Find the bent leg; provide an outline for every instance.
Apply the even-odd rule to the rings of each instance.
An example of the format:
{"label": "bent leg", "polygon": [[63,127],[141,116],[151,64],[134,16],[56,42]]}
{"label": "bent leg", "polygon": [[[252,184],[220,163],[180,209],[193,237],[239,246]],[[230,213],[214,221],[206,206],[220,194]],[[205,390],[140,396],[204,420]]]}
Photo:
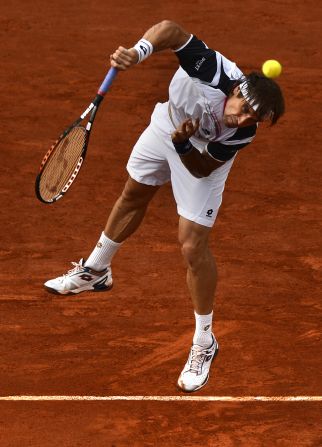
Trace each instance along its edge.
{"label": "bent leg", "polygon": [[62,276],[46,282],[44,287],[51,292],[62,294],[76,294],[85,291],[99,291],[111,289],[113,284],[112,273],[110,265],[114,255],[121,245],[121,243],[137,229],[143,218],[148,205],[158,188],[156,187],[143,185],[130,178],[129,178],[121,195],[114,206],[109,218],[105,229],[94,249],[86,261],[82,260],[78,263],[73,263],[75,267],[66,274]]}
{"label": "bent leg", "polygon": [[110,214],[106,224],[105,229],[102,233],[100,238],[94,249],[86,261],[85,265],[94,269],[100,271],[110,266],[112,259],[121,246],[124,241],[138,228],[143,219],[149,203],[160,186],[150,186],[141,184],[129,177],[125,185],[123,192],[116,202]]}

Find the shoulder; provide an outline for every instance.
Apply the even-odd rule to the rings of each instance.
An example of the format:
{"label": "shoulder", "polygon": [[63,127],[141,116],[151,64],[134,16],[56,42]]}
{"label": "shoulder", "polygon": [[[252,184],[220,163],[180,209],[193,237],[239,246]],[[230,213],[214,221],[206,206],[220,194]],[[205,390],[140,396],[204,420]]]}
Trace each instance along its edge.
{"label": "shoulder", "polygon": [[223,141],[217,142],[209,142],[207,146],[207,151],[211,156],[217,160],[223,161],[227,161],[234,157],[237,152],[249,145],[252,141],[256,133],[257,126],[255,125],[242,128],[238,128],[234,134],[230,137]]}
{"label": "shoulder", "polygon": [[187,72],[190,77],[196,78],[209,85],[212,87],[220,89],[225,95],[228,95],[234,83],[243,76],[242,71],[237,67],[235,63],[231,61],[219,52],[210,48],[201,40],[196,35],[191,35],[187,42],[181,47],[175,51],[180,63],[181,67]]}

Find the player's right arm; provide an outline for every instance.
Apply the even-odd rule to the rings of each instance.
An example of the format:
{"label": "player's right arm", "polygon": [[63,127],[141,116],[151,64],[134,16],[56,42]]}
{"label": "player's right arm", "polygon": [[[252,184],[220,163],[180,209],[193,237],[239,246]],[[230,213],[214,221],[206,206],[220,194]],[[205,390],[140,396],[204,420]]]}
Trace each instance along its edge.
{"label": "player's right arm", "polygon": [[[156,52],[168,49],[177,50],[186,44],[191,37],[191,34],[186,31],[176,23],[169,20],[163,20],[163,21],[153,26],[144,33],[143,38],[152,44],[153,48],[153,52]],[[120,70],[125,70],[138,63],[139,57],[137,50],[134,48],[127,49],[121,46],[110,56],[111,67],[112,66]]]}

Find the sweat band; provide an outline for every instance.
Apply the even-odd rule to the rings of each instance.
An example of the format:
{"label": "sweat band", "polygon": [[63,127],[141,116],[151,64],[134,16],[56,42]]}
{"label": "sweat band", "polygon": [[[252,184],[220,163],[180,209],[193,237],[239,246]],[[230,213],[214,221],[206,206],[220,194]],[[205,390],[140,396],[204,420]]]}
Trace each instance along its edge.
{"label": "sweat band", "polygon": [[138,53],[139,58],[137,63],[140,63],[147,58],[153,53],[153,46],[150,42],[145,39],[141,38],[134,47]]}
{"label": "sweat band", "polygon": [[249,104],[253,109],[255,111],[258,109],[259,105],[250,100],[248,90],[248,86],[246,81],[245,81],[239,85],[240,90],[244,98]]}
{"label": "sweat band", "polygon": [[187,140],[181,143],[176,143],[172,141],[174,147],[176,151],[179,155],[185,155],[191,151],[193,147],[193,146],[189,140]]}

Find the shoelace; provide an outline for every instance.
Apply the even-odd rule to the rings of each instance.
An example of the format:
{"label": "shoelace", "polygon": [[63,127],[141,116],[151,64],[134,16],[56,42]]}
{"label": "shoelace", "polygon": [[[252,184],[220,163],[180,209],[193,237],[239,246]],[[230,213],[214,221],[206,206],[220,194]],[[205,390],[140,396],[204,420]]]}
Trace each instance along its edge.
{"label": "shoelace", "polygon": [[195,347],[192,347],[191,350],[190,364],[189,371],[198,374],[196,375],[200,374],[204,358],[208,354],[208,349],[199,349]]}
{"label": "shoelace", "polygon": [[66,274],[63,274],[60,278],[61,281],[65,281],[63,280],[71,274],[76,273],[77,273],[83,269],[85,267],[82,265],[83,259],[81,259],[78,263],[76,262],[71,262],[71,263],[74,267],[74,268],[69,270]]}
{"label": "shoelace", "polygon": [[82,259],[77,263],[78,262],[74,262],[70,263],[74,266],[74,268],[68,271],[67,275],[72,273],[76,273],[83,269],[84,266],[82,264],[83,259]]}

